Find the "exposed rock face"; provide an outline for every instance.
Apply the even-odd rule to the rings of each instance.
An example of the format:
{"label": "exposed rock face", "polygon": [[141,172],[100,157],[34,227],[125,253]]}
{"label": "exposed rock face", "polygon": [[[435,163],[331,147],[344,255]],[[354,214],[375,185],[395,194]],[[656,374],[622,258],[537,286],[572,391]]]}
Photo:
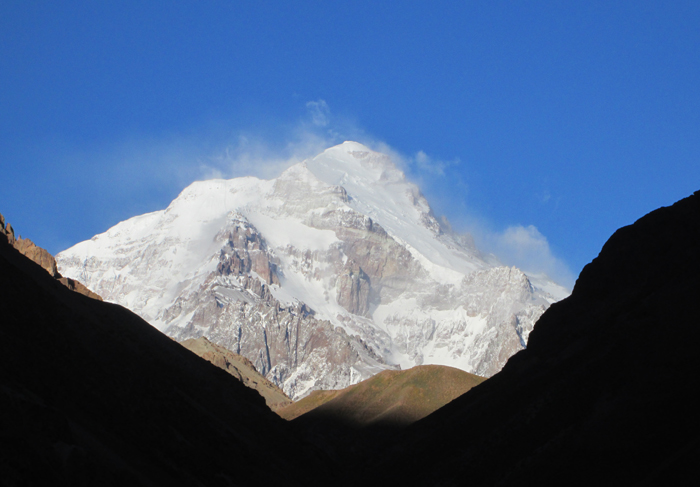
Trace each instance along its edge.
{"label": "exposed rock face", "polygon": [[53,256],[44,249],[36,246],[30,239],[23,239],[21,237],[14,242],[14,247],[21,253],[45,269],[53,278],[60,278],[56,262]]}
{"label": "exposed rock face", "polygon": [[314,389],[344,388],[383,370],[433,363],[453,366],[485,377],[499,371],[509,356],[524,347],[534,322],[550,304],[568,293],[547,279],[529,277],[519,270],[501,266],[494,257],[481,254],[468,236],[456,236],[436,220],[424,197],[385,156],[349,141],[288,169],[275,180],[264,181],[253,178],[197,182],[186,188],[166,210],[135,217],[58,255],[60,272],[82,281],[108,299],[129,307],[162,331],[179,340],[202,336],[250,359],[261,373],[296,400]]}
{"label": "exposed rock face", "polygon": [[188,339],[181,342],[184,347],[232,375],[242,382],[245,386],[255,390],[262,396],[270,409],[274,411],[292,404],[291,400],[284,392],[258,372],[252,362],[240,355],[232,352],[218,345],[212,343],[204,337],[196,339]]}
{"label": "exposed rock face", "polygon": [[344,273],[339,276],[336,282],[337,290],[337,294],[336,299],[339,305],[354,315],[367,316],[369,309],[370,302],[369,301],[371,285],[367,274],[357,265],[350,261]]}
{"label": "exposed rock face", "polygon": [[15,241],[15,237],[13,228],[10,224],[5,222],[4,216],[0,213],[0,236],[11,245],[14,245]]}
{"label": "exposed rock face", "polygon": [[384,362],[360,341],[347,335],[342,328],[336,328],[329,321],[316,319],[312,311],[302,303],[283,306],[272,295],[267,284],[243,274],[235,278],[212,273],[202,286],[185,299],[179,299],[166,311],[179,318],[184,310],[195,310],[185,327],[172,326],[165,329],[165,333],[179,340],[204,336],[237,354],[248,357],[256,369],[276,384],[282,384],[289,397],[299,397],[307,393],[311,384],[318,388],[335,389],[357,381],[362,375],[371,376],[374,372],[387,368]]}
{"label": "exposed rock face", "polygon": [[[254,227],[248,224],[243,215],[235,215],[239,218],[234,219],[235,224],[228,234],[223,237],[228,240],[221,250],[220,260],[217,266],[217,273],[223,276],[232,275],[246,275],[252,272],[256,273],[266,284],[279,284],[279,280],[275,270],[274,256],[268,250],[264,241]],[[221,239],[221,234],[216,238]]]}
{"label": "exposed rock face", "polygon": [[64,277],[59,272],[55,258],[46,250],[37,246],[30,239],[15,238],[14,230],[10,224],[5,225],[4,217],[0,213],[0,238],[3,238],[11,245],[23,255],[27,257],[48,272],[50,276],[56,279],[71,290],[87,296],[102,301],[101,297],[76,280]]}

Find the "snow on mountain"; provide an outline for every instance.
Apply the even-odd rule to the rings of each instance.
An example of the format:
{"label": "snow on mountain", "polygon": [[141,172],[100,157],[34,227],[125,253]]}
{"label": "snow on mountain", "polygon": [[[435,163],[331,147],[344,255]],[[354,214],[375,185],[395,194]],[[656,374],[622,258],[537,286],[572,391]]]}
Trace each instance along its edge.
{"label": "snow on mountain", "polygon": [[284,171],[276,180],[262,180],[250,177],[192,183],[164,210],[132,218],[57,255],[61,274],[80,280],[104,298],[130,308],[165,333],[179,340],[203,336],[250,359],[262,373],[296,399],[315,389],[343,388],[385,369],[423,364],[445,364],[484,376],[494,375],[512,354],[524,347],[534,323],[550,304],[568,295],[567,291],[542,275],[531,281],[520,269],[499,266],[493,256],[482,256],[468,237],[456,236],[441,227],[421,193],[387,157],[355,142],[345,142]]}

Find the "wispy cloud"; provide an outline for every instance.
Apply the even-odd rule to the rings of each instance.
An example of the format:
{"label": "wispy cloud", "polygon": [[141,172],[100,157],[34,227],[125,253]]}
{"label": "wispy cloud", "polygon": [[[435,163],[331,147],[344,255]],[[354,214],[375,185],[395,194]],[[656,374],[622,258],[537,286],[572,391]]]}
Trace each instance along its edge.
{"label": "wispy cloud", "polygon": [[306,107],[311,117],[313,124],[320,127],[325,127],[329,125],[330,121],[330,109],[328,105],[325,100],[321,99],[315,101],[310,101],[306,103]]}
{"label": "wispy cloud", "polygon": [[431,173],[438,176],[445,176],[446,170],[451,167],[461,164],[459,158],[456,158],[450,161],[441,160],[430,156],[420,149],[411,159],[410,162],[415,168],[417,172],[424,172]]}
{"label": "wispy cloud", "polygon": [[505,263],[509,265],[514,265],[528,272],[536,274],[545,274],[556,281],[565,286],[571,288],[574,282],[574,278],[569,268],[564,261],[555,256],[551,249],[547,238],[533,225],[524,226],[523,225],[511,226],[500,232],[493,233],[490,237],[493,252]]}
{"label": "wispy cloud", "polygon": [[230,140],[223,141],[223,144],[210,154],[202,159],[199,169],[201,179],[253,176],[265,179],[275,178],[288,167],[320,153],[324,150],[345,140],[341,132],[329,123],[330,109],[324,100],[306,103],[309,109],[305,118],[292,125],[278,131],[274,140],[262,135],[251,132],[241,132]]}

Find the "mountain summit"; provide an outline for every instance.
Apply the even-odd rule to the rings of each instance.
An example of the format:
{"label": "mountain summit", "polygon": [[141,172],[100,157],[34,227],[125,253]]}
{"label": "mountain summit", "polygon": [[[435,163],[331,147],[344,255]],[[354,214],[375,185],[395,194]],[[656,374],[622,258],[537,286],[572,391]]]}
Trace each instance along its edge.
{"label": "mountain summit", "polygon": [[358,382],[382,370],[424,364],[448,365],[486,377],[499,371],[511,355],[524,347],[533,325],[550,304],[568,295],[565,289],[546,279],[533,280],[517,268],[501,266],[494,257],[481,254],[468,236],[456,236],[437,222],[426,199],[385,154],[377,153],[357,142],[346,142],[287,169],[277,179],[263,180],[251,177],[191,183],[165,210],[134,217],[57,255],[60,273],[80,280],[104,298],[130,308],[164,333],[179,340],[202,336],[250,359],[258,370],[296,400],[314,389],[339,389]]}

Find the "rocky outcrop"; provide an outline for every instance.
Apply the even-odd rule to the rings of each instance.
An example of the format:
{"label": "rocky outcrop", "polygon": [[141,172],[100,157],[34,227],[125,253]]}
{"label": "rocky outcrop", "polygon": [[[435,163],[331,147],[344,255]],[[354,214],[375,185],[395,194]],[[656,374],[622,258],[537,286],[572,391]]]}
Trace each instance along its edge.
{"label": "rocky outcrop", "polygon": [[349,262],[344,273],[339,276],[336,283],[337,289],[337,294],[336,299],[339,305],[351,313],[357,315],[364,316],[368,316],[370,305],[370,291],[371,287],[370,280],[366,273],[357,265],[353,262]]}
{"label": "rocky outcrop", "polygon": [[73,291],[91,298],[97,300],[102,301],[102,297],[97,294],[93,292],[84,285],[78,281],[73,279],[61,276],[57,280],[69,289]]}
{"label": "rocky outcrop", "polygon": [[15,237],[14,230],[10,224],[5,222],[4,218],[2,214],[0,214],[0,236],[6,240],[10,245],[14,245],[15,241]]}
{"label": "rocky outcrop", "polygon": [[4,218],[0,213],[0,238],[4,238],[8,244],[12,245],[19,252],[43,268],[52,277],[56,279],[71,290],[97,300],[103,300],[100,296],[90,290],[81,283],[73,279],[64,277],[59,273],[56,260],[48,251],[35,245],[30,239],[16,238],[12,226],[8,223],[6,226]]}
{"label": "rocky outcrop", "polygon": [[60,276],[55,259],[49,252],[42,248],[38,247],[29,239],[24,239],[20,237],[15,241],[14,246],[18,251],[39,265],[53,277],[58,279]]}
{"label": "rocky outcrop", "polygon": [[241,215],[235,215],[232,220],[234,224],[227,234],[216,236],[217,240],[225,240],[225,246],[221,249],[217,272],[221,275],[245,275],[253,271],[268,284],[279,284],[274,258],[268,250],[265,242],[254,227],[248,224]]}

